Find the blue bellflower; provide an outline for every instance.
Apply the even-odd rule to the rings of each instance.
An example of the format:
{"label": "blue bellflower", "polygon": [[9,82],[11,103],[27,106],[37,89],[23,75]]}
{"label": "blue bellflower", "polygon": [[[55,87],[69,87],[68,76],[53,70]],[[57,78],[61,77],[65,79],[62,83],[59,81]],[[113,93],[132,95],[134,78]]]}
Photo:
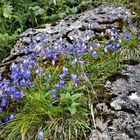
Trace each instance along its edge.
{"label": "blue bellflower", "polygon": [[30,48],[34,48],[37,44],[37,42],[31,38],[31,41],[28,47]]}
{"label": "blue bellflower", "polygon": [[19,99],[23,97],[23,92],[21,91],[17,91],[12,95],[14,96],[12,96],[14,100],[15,100]]}
{"label": "blue bellflower", "polygon": [[78,80],[77,75],[71,74],[71,79],[75,82],[73,83],[78,84],[79,82],[79,78]]}
{"label": "blue bellflower", "polygon": [[5,118],[5,123],[6,125],[9,124],[9,119],[7,118]]}
{"label": "blue bellflower", "polygon": [[27,46],[24,50],[24,52],[26,55],[29,54],[30,51],[28,47]]}
{"label": "blue bellflower", "polygon": [[78,64],[82,66],[84,63],[85,62],[80,60],[79,59]]}
{"label": "blue bellflower", "polygon": [[105,45],[109,45],[109,41],[107,40],[105,43]]}
{"label": "blue bellflower", "polygon": [[79,56],[80,56],[86,51],[83,49],[79,50],[78,49],[76,53],[78,57]]}
{"label": "blue bellflower", "polygon": [[14,81],[12,82],[15,87],[18,83],[18,79],[14,79]]}
{"label": "blue bellflower", "polygon": [[25,79],[22,79],[20,82],[20,86],[23,87],[27,86],[26,85],[26,83]]}
{"label": "blue bellflower", "polygon": [[4,88],[3,87],[3,84],[1,82],[0,84],[0,89]]}
{"label": "blue bellflower", "polygon": [[9,80],[8,80],[4,78],[3,81],[3,83],[5,87],[9,86],[10,83]]}
{"label": "blue bellflower", "polygon": [[59,86],[62,87],[60,86],[65,86],[65,84],[64,80],[63,80],[59,82]]}
{"label": "blue bellflower", "polygon": [[1,106],[5,107],[7,104],[7,99],[3,98],[2,99]]}
{"label": "blue bellflower", "polygon": [[23,76],[26,80],[30,78],[31,72],[29,70],[27,71],[22,74]]}
{"label": "blue bellflower", "polygon": [[0,107],[0,112],[1,114],[3,110],[4,109]]}
{"label": "blue bellflower", "polygon": [[97,52],[95,50],[92,54],[92,57],[97,58]]}
{"label": "blue bellflower", "polygon": [[34,85],[33,82],[29,82],[28,85],[30,88],[33,88]]}
{"label": "blue bellflower", "polygon": [[129,41],[131,37],[130,36],[127,32],[124,32],[123,34],[127,42],[128,41]]}
{"label": "blue bellflower", "polygon": [[68,52],[72,50],[73,48],[74,47],[70,44],[68,44],[66,48],[66,52],[67,50]]}
{"label": "blue bellflower", "polygon": [[7,95],[11,93],[11,87],[9,87],[5,90],[5,94],[7,94]]}
{"label": "blue bellflower", "polygon": [[52,97],[55,98],[57,97],[56,92],[56,90],[54,89],[50,92],[52,93]]}
{"label": "blue bellflower", "polygon": [[68,68],[63,67],[65,68],[63,68],[63,73],[66,74],[68,74]]}
{"label": "blue bellflower", "polygon": [[108,47],[110,50],[111,52],[112,50],[112,52],[116,50],[116,49],[115,45],[110,44]]}
{"label": "blue bellflower", "polygon": [[41,132],[39,132],[38,137],[39,140],[42,140],[44,138],[44,134],[41,130]]}
{"label": "blue bellflower", "polygon": [[9,119],[12,120],[14,119],[14,114],[11,114]]}
{"label": "blue bellflower", "polygon": [[64,79],[65,75],[64,73],[60,75],[59,74],[60,79]]}

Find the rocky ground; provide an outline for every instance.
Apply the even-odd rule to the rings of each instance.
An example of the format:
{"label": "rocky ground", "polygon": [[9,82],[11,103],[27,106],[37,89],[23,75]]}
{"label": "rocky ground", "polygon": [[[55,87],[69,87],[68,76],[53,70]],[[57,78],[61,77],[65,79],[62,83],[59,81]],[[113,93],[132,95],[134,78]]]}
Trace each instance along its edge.
{"label": "rocky ground", "polygon": [[124,68],[120,74],[120,76],[115,77],[108,80],[105,85],[105,91],[106,96],[111,96],[111,100],[97,104],[95,111],[97,111],[101,112],[102,116],[102,118],[98,117],[96,117],[96,130],[94,129],[91,138],[90,136],[90,140],[140,140],[140,64],[136,64],[138,65],[124,65]]}

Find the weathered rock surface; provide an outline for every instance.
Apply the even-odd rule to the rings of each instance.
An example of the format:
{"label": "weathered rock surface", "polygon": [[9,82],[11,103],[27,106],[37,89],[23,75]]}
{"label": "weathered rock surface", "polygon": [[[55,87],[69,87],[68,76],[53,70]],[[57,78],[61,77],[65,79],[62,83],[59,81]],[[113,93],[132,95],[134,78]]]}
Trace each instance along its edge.
{"label": "weathered rock surface", "polygon": [[121,78],[117,78],[115,81],[109,80],[105,83],[106,96],[111,95],[111,100],[103,103],[97,104],[96,108],[96,112],[97,111],[101,112],[102,116],[102,119],[99,119],[100,117],[95,118],[97,130],[93,130],[93,132],[92,136],[89,140],[140,140],[140,64],[136,65],[125,65],[125,66],[121,73],[122,74]]}
{"label": "weathered rock surface", "polygon": [[82,37],[82,38],[86,37],[87,41],[87,43],[90,43],[89,39],[91,38],[87,36],[94,36],[98,35],[103,31],[108,28],[115,27],[119,29],[121,28],[120,24],[122,25],[126,18],[130,16],[130,14],[129,10],[123,7],[113,7],[105,6],[101,6],[97,8],[96,9],[87,11],[83,13],[79,14],[75,16],[70,16],[57,22],[51,24],[47,24],[42,27],[43,28],[37,29],[32,29],[32,28],[27,30],[23,33],[20,36],[17,42],[11,51],[11,54],[5,59],[3,61],[0,65],[0,72],[4,71],[5,66],[14,61],[19,59],[19,57],[23,57],[25,55],[24,52],[24,48],[28,46],[31,40],[31,38],[37,38],[39,34],[44,34],[48,36],[48,40],[51,46],[53,47],[54,43],[57,39],[62,38],[64,44],[71,43],[72,38],[76,38],[79,33]]}

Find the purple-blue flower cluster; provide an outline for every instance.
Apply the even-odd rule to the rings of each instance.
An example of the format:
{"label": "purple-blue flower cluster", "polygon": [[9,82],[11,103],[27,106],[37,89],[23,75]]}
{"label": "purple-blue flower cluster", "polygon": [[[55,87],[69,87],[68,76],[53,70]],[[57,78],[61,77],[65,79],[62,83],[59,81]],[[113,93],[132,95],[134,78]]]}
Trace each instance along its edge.
{"label": "purple-blue flower cluster", "polygon": [[117,31],[113,26],[111,29],[107,29],[105,32],[105,35],[109,36],[109,37],[108,41],[107,39],[104,45],[104,52],[105,54],[108,50],[112,52],[117,51],[121,46],[121,40],[119,35]]}
{"label": "purple-blue flower cluster", "polygon": [[[68,76],[77,88],[77,86],[80,80],[79,79],[78,71],[77,67],[80,67],[85,64],[82,56],[86,54],[90,57],[88,58],[93,58],[93,59],[98,57],[98,49],[102,49],[105,54],[108,50],[109,50],[113,52],[119,49],[121,45],[121,42],[119,38],[119,35],[114,27],[106,30],[105,33],[101,33],[101,36],[106,35],[109,39],[103,44],[98,43],[98,41],[94,46],[92,42],[89,43],[89,39],[93,40],[92,39],[93,33],[92,31],[87,32],[84,34],[79,33],[77,36],[71,36],[72,43],[67,43],[66,45],[62,38],[58,39],[54,42],[53,43],[48,40],[50,36],[46,34],[46,35],[42,34],[44,35],[39,34],[34,38],[32,38],[30,44],[24,50],[25,56],[19,60],[15,62],[14,61],[10,67],[10,77],[9,79],[3,78],[0,74],[0,94],[3,94],[0,98],[0,112],[4,112],[3,111],[8,103],[10,97],[15,100],[17,100],[23,97],[24,96],[23,89],[26,88],[31,88],[34,86],[33,79],[39,75],[39,74],[43,74],[45,75],[44,71],[40,64],[40,60],[44,60],[43,63],[47,63],[47,60],[51,60],[53,66],[59,59],[59,55],[65,62],[65,59],[69,59],[71,67],[76,68],[75,72],[70,73],[69,69],[65,67],[63,67],[63,72],[59,75],[59,79],[60,79],[55,86],[51,90],[52,95],[55,99],[57,96],[57,92],[61,87],[65,89],[67,81],[64,79]],[[129,36],[125,33],[125,37],[127,35],[127,39],[129,39]]]}

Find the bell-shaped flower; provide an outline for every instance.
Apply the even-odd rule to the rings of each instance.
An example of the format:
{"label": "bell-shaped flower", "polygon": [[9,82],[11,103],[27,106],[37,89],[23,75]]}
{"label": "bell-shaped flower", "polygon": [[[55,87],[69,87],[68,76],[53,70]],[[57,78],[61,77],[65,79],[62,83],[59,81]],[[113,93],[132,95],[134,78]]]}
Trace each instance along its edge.
{"label": "bell-shaped flower", "polygon": [[38,137],[39,140],[42,140],[44,138],[44,134],[41,130],[41,132],[39,132]]}
{"label": "bell-shaped flower", "polygon": [[16,100],[22,98],[24,94],[23,93],[22,91],[18,91],[14,93],[12,97],[15,101]]}
{"label": "bell-shaped flower", "polygon": [[131,39],[130,35],[126,32],[123,33],[123,34],[127,42],[128,41]]}
{"label": "bell-shaped flower", "polygon": [[68,74],[68,68],[63,67],[63,72],[64,74]]}
{"label": "bell-shaped flower", "polygon": [[26,80],[24,79],[23,78],[20,82],[20,86],[23,87],[27,86],[26,85]]}
{"label": "bell-shaped flower", "polygon": [[4,112],[3,111],[3,108],[0,107],[0,113]]}
{"label": "bell-shaped flower", "polygon": [[1,106],[5,107],[7,104],[8,100],[6,98],[2,98],[1,105]]}
{"label": "bell-shaped flower", "polygon": [[11,114],[9,118],[11,121],[14,119],[14,114]]}
{"label": "bell-shaped flower", "polygon": [[97,53],[98,52],[94,51],[93,50],[92,57],[97,58]]}

